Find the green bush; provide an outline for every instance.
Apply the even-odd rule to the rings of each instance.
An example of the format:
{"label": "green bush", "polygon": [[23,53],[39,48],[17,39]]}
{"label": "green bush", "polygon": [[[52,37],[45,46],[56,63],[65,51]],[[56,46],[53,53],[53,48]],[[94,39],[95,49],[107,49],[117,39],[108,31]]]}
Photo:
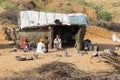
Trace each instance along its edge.
{"label": "green bush", "polygon": [[70,13],[73,11],[72,7],[70,6],[65,5],[61,7],[61,12]]}
{"label": "green bush", "polygon": [[98,12],[98,18],[103,20],[110,21],[112,20],[112,17],[110,13],[106,11],[102,11],[102,10]]}
{"label": "green bush", "polygon": [[41,2],[37,4],[37,10],[44,10],[45,6],[42,2]]}
{"label": "green bush", "polygon": [[56,12],[56,10],[57,9],[53,8],[50,7],[45,9],[42,11],[49,12]]}
{"label": "green bush", "polygon": [[90,21],[94,21],[94,18],[92,16],[88,16],[88,20]]}
{"label": "green bush", "polygon": [[68,0],[73,3],[74,2],[78,4],[85,5],[85,1],[83,0]]}
{"label": "green bush", "polygon": [[18,8],[16,4],[9,1],[3,0],[0,1],[0,6],[6,9],[14,9]]}

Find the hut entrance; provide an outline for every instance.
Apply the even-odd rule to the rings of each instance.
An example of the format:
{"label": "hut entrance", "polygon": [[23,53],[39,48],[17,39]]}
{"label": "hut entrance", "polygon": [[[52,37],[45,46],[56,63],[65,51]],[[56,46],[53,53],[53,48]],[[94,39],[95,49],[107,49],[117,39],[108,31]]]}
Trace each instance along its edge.
{"label": "hut entrance", "polygon": [[79,29],[79,27],[77,26],[54,26],[53,29],[53,39],[55,39],[57,33],[58,34],[60,35],[62,40],[62,44],[63,48],[68,47],[74,47],[75,43],[75,36],[77,33]]}

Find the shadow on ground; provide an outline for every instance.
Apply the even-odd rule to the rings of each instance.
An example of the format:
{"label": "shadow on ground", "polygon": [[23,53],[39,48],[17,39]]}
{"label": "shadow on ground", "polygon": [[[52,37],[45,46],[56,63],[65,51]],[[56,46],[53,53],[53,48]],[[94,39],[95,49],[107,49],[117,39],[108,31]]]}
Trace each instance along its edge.
{"label": "shadow on ground", "polygon": [[14,47],[14,44],[0,44],[0,49],[12,48]]}

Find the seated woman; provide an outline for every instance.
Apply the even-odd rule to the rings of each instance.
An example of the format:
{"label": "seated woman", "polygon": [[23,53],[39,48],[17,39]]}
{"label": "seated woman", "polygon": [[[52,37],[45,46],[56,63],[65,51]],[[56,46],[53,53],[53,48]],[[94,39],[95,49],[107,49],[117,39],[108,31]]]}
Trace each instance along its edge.
{"label": "seated woman", "polygon": [[21,48],[25,50],[23,51],[26,52],[30,50],[32,50],[32,49],[29,44],[28,41],[27,37],[23,37],[22,41]]}
{"label": "seated woman", "polygon": [[85,40],[84,41],[84,50],[88,50],[86,51],[91,50],[92,50],[92,45],[91,40],[87,39]]}
{"label": "seated woman", "polygon": [[44,43],[45,39],[44,38],[40,38],[40,41],[37,45],[37,53],[42,53],[43,55],[46,51],[46,47]]}
{"label": "seated woman", "polygon": [[23,37],[21,45],[21,48],[24,48],[25,47],[25,43],[28,43],[28,41],[27,37]]}
{"label": "seated woman", "polygon": [[55,39],[54,40],[54,47],[58,49],[62,49],[62,41],[59,34],[57,34]]}

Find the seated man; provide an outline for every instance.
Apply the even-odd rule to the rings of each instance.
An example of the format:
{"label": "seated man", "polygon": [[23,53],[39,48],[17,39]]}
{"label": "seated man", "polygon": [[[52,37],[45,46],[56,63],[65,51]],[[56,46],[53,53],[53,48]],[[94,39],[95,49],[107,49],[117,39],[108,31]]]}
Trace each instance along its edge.
{"label": "seated man", "polygon": [[62,49],[62,42],[60,36],[61,35],[56,35],[56,38],[54,40],[54,47],[58,49]]}
{"label": "seated man", "polygon": [[45,43],[44,45],[45,39],[44,38],[40,38],[40,41],[37,45],[37,51],[35,52],[38,52],[34,54],[35,59],[38,59],[39,52],[40,53],[44,54],[46,52],[46,48]]}
{"label": "seated man", "polygon": [[37,45],[37,53],[42,53],[43,55],[46,51],[46,47],[44,43],[45,39],[44,38],[40,38],[40,41]]}
{"label": "seated man", "polygon": [[85,40],[84,41],[84,50],[88,50],[86,51],[91,50],[92,50],[92,45],[91,40],[87,39]]}

